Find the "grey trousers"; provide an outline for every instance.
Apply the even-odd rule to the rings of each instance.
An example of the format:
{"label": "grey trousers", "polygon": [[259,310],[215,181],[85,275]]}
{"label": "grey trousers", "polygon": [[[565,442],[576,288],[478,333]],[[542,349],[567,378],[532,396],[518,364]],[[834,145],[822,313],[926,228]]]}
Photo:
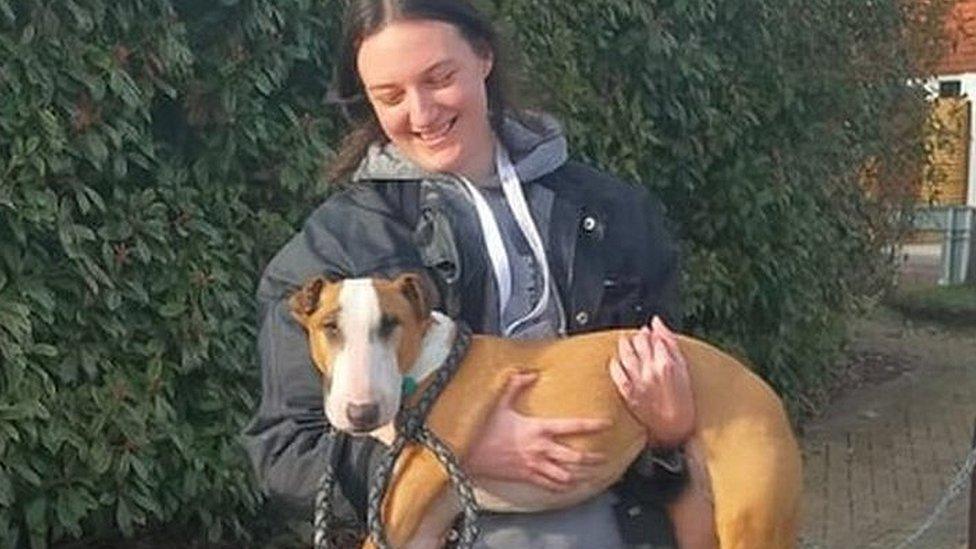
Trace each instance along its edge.
{"label": "grey trousers", "polygon": [[[656,521],[642,521],[641,525],[629,524],[630,529],[637,525],[641,531],[629,533],[629,543],[625,543],[620,527],[628,528],[618,518],[619,513],[627,511],[620,508],[618,496],[610,491],[574,507],[553,511],[528,514],[508,514],[486,513],[481,516],[479,522],[481,534],[474,545],[475,549],[621,549],[671,547],[669,529],[663,517]],[[666,530],[660,532],[642,531],[648,528]],[[625,523],[632,522],[624,519]]]}

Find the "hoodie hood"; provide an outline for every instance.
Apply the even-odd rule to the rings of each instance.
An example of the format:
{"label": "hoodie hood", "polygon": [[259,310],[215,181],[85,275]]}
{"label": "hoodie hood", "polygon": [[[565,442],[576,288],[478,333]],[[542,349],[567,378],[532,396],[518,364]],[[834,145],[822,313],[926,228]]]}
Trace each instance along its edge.
{"label": "hoodie hood", "polygon": [[[519,179],[524,182],[530,182],[554,171],[565,163],[568,157],[566,139],[561,126],[555,118],[543,113],[522,111],[518,118],[508,117],[504,122],[502,141],[506,145]],[[376,180],[419,180],[436,178],[437,174],[425,171],[403,155],[392,143],[373,143],[352,177],[353,182]],[[497,176],[483,184],[498,185]]]}

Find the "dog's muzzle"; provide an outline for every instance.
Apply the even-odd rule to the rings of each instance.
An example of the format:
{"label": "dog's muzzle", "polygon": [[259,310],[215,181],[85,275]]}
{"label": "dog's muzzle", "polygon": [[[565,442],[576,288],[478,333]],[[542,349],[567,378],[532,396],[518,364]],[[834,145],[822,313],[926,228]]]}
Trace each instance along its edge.
{"label": "dog's muzzle", "polygon": [[354,430],[363,432],[370,431],[376,427],[379,417],[379,406],[375,401],[361,404],[351,403],[347,405],[346,412],[347,418]]}

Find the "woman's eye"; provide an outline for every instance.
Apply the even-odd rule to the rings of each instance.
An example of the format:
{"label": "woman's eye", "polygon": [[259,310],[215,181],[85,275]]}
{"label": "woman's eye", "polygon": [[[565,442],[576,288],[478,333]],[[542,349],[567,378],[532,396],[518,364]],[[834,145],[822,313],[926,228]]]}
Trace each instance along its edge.
{"label": "woman's eye", "polygon": [[377,96],[375,99],[381,104],[385,106],[394,106],[398,104],[402,101],[403,94],[398,93],[396,94],[389,94]]}
{"label": "woman's eye", "polygon": [[451,71],[449,72],[443,73],[435,75],[430,78],[430,83],[435,86],[444,86],[448,85],[452,83],[455,75],[455,71]]}
{"label": "woman's eye", "polygon": [[328,338],[333,338],[338,337],[339,333],[339,329],[337,323],[330,323],[323,324],[323,330],[325,334]]}

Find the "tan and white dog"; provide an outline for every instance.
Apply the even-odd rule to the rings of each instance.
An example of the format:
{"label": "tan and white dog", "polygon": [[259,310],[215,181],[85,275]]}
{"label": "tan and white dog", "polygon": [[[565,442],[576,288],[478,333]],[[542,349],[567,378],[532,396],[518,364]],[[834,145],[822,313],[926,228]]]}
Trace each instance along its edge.
{"label": "tan and white dog", "polygon": [[[427,424],[463,461],[472,441],[515,371],[537,371],[538,379],[515,403],[521,413],[538,417],[582,417],[611,419],[612,427],[593,434],[565,438],[565,443],[579,450],[608,455],[595,478],[562,493],[527,484],[474,480],[477,500],[484,509],[526,513],[574,505],[603,491],[620,478],[647,442],[646,432],[626,407],[610,377],[607,365],[617,352],[617,339],[631,330],[610,330],[560,339],[531,341],[475,336],[457,373],[432,408]],[[401,405],[401,388],[406,377],[418,380],[418,395],[448,354],[455,334],[453,321],[431,310],[419,275],[405,274],[393,281],[380,279],[312,280],[291,299],[293,314],[308,332],[312,359],[322,375],[325,413],[334,427],[353,434],[371,434],[389,443],[392,438],[392,421]],[[783,548],[795,546],[801,486],[801,464],[798,447],[780,400],[766,384],[735,359],[698,340],[679,335],[679,345],[690,367],[697,414],[697,428],[690,442],[704,461],[714,505],[715,531],[721,548]],[[431,452],[410,444],[399,459],[383,505],[383,520],[389,542],[395,547],[438,547],[460,507],[446,474]]]}

